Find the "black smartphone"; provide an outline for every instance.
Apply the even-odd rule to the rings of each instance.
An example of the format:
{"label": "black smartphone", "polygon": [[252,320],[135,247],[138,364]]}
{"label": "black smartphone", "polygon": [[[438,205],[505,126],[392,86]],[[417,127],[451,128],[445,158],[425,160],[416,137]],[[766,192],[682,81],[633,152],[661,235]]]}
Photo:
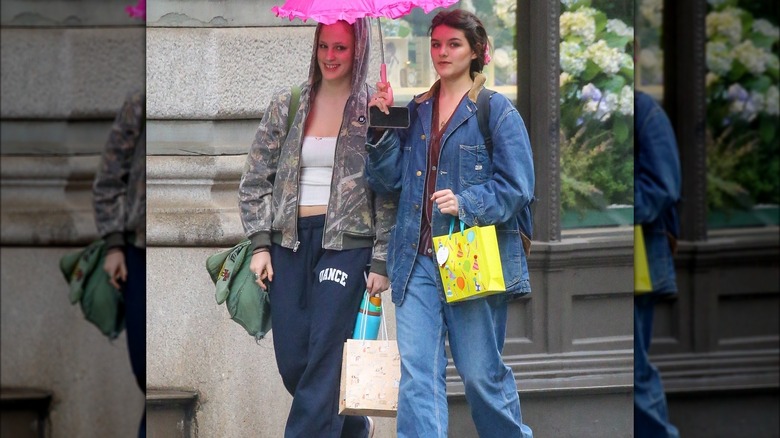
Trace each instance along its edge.
{"label": "black smartphone", "polygon": [[407,107],[389,107],[389,114],[386,114],[376,107],[370,107],[369,114],[369,127],[388,128],[408,128],[410,123],[409,115],[409,111]]}

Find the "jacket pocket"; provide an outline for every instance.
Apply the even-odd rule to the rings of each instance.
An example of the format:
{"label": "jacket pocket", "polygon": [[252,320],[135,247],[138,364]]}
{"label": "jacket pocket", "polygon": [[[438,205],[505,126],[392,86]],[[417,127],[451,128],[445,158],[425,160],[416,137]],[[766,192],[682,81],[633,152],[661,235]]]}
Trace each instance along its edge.
{"label": "jacket pocket", "polygon": [[480,144],[478,145],[460,145],[459,154],[459,165],[460,183],[463,188],[484,183],[490,178],[491,172],[491,165],[485,145]]}

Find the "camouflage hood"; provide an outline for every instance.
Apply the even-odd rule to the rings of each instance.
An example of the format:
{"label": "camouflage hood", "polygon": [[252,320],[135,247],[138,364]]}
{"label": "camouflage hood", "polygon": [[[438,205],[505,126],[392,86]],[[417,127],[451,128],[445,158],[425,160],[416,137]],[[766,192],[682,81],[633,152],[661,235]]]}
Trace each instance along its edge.
{"label": "camouflage hood", "polygon": [[[301,87],[300,104],[288,131],[287,120],[292,94],[290,89],[279,90],[273,97],[264,115],[247,158],[247,165],[240,184],[239,196],[242,221],[246,234],[252,241],[253,247],[268,246],[272,241],[285,247],[296,249],[298,244],[297,225],[301,144],[305,122],[310,110],[312,93],[322,79],[317,60],[317,43],[322,25],[317,25],[308,79]],[[372,271],[384,274],[389,231],[395,220],[395,203],[393,199],[377,195],[370,190],[365,177],[365,143],[368,126],[367,105],[372,89],[365,84],[368,68],[370,32],[368,19],[361,19],[354,24],[355,44],[351,95],[346,104],[337,141],[331,186],[322,245],[326,249],[339,250],[373,246]]]}
{"label": "camouflage hood", "polygon": [[[353,24],[354,40],[355,45],[352,78],[352,96],[358,94],[365,84],[368,72],[369,53],[371,36],[370,31],[370,23],[368,19],[359,19]],[[317,59],[317,44],[323,25],[318,23],[315,32],[307,84],[310,90],[321,81],[322,76]],[[308,96],[302,96],[304,100],[308,100]],[[345,112],[350,113],[349,108],[345,108]]]}

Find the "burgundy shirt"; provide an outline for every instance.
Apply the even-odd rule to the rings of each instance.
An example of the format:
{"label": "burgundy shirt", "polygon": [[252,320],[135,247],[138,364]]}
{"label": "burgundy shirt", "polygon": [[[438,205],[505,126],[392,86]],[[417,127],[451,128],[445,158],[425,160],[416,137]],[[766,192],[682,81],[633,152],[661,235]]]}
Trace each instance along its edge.
{"label": "burgundy shirt", "polygon": [[432,230],[431,224],[433,209],[433,201],[429,200],[435,191],[436,174],[438,170],[441,148],[441,137],[448,127],[450,120],[447,120],[445,124],[440,126],[439,122],[438,103],[438,96],[435,96],[433,103],[430,145],[428,151],[428,165],[425,182],[426,186],[423,201],[424,206],[421,227],[420,239],[418,247],[418,253],[427,256],[433,256]]}

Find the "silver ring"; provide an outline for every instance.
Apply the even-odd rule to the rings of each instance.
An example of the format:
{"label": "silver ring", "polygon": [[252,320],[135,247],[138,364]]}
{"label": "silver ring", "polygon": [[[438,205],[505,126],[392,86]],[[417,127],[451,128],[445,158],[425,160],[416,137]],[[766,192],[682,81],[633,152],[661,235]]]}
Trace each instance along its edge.
{"label": "silver ring", "polygon": [[254,273],[255,279],[259,279],[260,277],[261,276],[257,273]]}

